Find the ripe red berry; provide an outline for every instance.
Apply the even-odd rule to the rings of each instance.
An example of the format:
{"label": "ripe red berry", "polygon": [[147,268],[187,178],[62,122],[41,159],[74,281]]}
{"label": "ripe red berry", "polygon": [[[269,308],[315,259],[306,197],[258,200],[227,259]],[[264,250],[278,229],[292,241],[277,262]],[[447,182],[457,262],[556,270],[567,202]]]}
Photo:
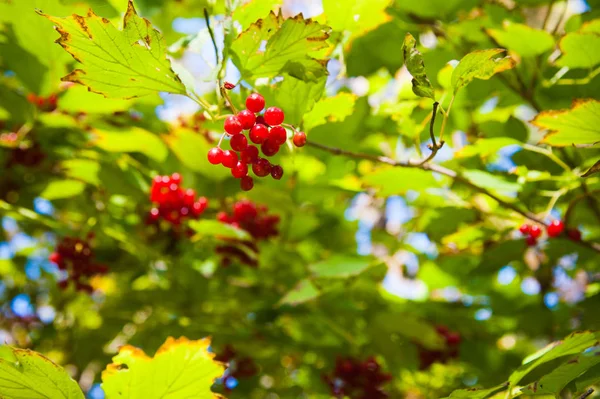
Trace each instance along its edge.
{"label": "ripe red berry", "polygon": [[537,240],[536,238],[532,236],[528,236],[527,238],[526,236],[526,244],[531,247],[531,246],[535,246],[537,244]]}
{"label": "ripe red berry", "polygon": [[239,134],[243,129],[242,125],[236,116],[232,115],[226,118],[224,124],[224,129],[228,134],[233,135]]}
{"label": "ripe red berry", "polygon": [[204,197],[200,197],[197,201],[193,203],[192,207],[192,211],[195,216],[198,216],[204,212],[208,205],[208,200]]}
{"label": "ripe red berry", "polygon": [[295,133],[293,137],[293,142],[296,147],[302,147],[306,144],[307,138],[305,133],[299,131]]}
{"label": "ripe red berry", "polygon": [[266,126],[268,126],[264,118],[264,116],[260,115],[259,114],[256,118],[256,124],[262,124]]}
{"label": "ripe red berry", "polygon": [[284,172],[283,169],[280,165],[274,165],[271,170],[271,175],[274,179],[279,180],[280,180],[283,175]]}
{"label": "ripe red berry", "polygon": [[247,175],[248,173],[248,165],[240,161],[238,161],[234,167],[231,170],[233,177],[237,178],[241,178]]}
{"label": "ripe red berry", "polygon": [[251,111],[255,113],[261,112],[265,105],[265,100],[263,96],[257,93],[252,93],[251,95],[247,97],[246,102],[246,108]]}
{"label": "ripe red berry", "polygon": [[576,241],[580,241],[582,236],[581,232],[578,229],[574,228],[572,229],[568,229],[567,232],[568,237],[572,240]]}
{"label": "ripe red berry", "polygon": [[180,174],[178,173],[173,173],[171,176],[171,182],[177,185],[179,185],[181,183],[182,179]]}
{"label": "ripe red berry", "polygon": [[62,258],[60,254],[56,252],[54,252],[50,254],[49,259],[50,262],[57,264],[61,263]]}
{"label": "ripe red berry", "polygon": [[523,224],[519,227],[519,231],[524,235],[529,234],[531,227],[529,224]]}
{"label": "ripe red berry", "polygon": [[251,145],[241,152],[240,157],[243,163],[252,164],[258,159],[259,153],[258,148],[252,145]]}
{"label": "ripe red berry", "polygon": [[271,166],[270,162],[266,159],[262,158],[260,158],[252,165],[252,169],[254,173],[254,174],[260,177],[264,177],[268,175],[269,174],[271,170]]}
{"label": "ripe red berry", "polygon": [[225,82],[224,84],[224,88],[228,90],[231,90],[235,88],[235,84],[229,82]]}
{"label": "ripe red berry", "polygon": [[280,147],[273,139],[269,138],[261,145],[261,149],[264,155],[269,157],[274,155],[279,151]]}
{"label": "ripe red berry", "polygon": [[244,150],[248,147],[248,142],[246,137],[242,134],[237,134],[232,137],[230,141],[230,145],[233,150],[240,152]]}
{"label": "ripe red berry", "polygon": [[187,189],[184,194],[183,201],[183,203],[187,206],[192,206],[192,205],[194,202],[196,194],[195,190],[191,189]]}
{"label": "ripe red berry", "polygon": [[534,226],[531,226],[529,233],[532,238],[536,239],[540,237],[542,233],[542,231],[540,227],[536,225],[532,225]]}
{"label": "ripe red berry", "polygon": [[281,126],[275,126],[270,129],[269,135],[269,139],[274,141],[276,144],[280,145],[284,144],[287,139],[287,133],[285,129]]}
{"label": "ripe red berry", "polygon": [[28,93],[26,99],[27,97],[27,101],[32,104],[36,104],[37,102],[37,95],[33,93]]}
{"label": "ripe red berry", "polygon": [[256,121],[256,117],[254,113],[248,110],[241,110],[237,115],[237,117],[243,128],[244,129],[249,129],[253,127]]}
{"label": "ripe red berry", "polygon": [[556,237],[560,235],[563,232],[564,228],[564,223],[560,220],[555,220],[551,222],[551,223],[547,228],[547,233],[549,237]]}
{"label": "ripe red berry", "polygon": [[222,163],[223,159],[223,152],[220,148],[216,147],[215,147],[208,151],[208,159],[210,163],[214,165]]}
{"label": "ripe red berry", "polygon": [[233,168],[237,163],[238,159],[238,155],[234,151],[226,150],[224,150],[222,156],[222,162],[225,167],[229,168]]}
{"label": "ripe red berry", "polygon": [[254,184],[252,177],[248,176],[245,176],[241,178],[240,182],[240,186],[243,191],[248,191],[252,189]]}
{"label": "ripe red berry", "polygon": [[453,332],[451,332],[446,335],[446,343],[451,346],[454,346],[459,344],[461,340],[461,337],[459,333]]}
{"label": "ripe red berry", "polygon": [[280,108],[276,107],[270,107],[265,111],[264,116],[265,120],[267,124],[272,126],[279,125],[284,121],[284,114],[282,110]]}
{"label": "ripe red berry", "polygon": [[249,135],[251,141],[256,144],[261,144],[267,139],[269,134],[268,129],[265,125],[261,124],[255,124],[251,129]]}

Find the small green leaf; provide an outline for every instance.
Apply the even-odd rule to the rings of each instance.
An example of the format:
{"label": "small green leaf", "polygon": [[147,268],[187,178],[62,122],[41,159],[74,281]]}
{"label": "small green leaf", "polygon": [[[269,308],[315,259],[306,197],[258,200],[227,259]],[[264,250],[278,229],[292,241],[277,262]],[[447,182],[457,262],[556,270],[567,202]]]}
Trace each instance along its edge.
{"label": "small green leaf", "polygon": [[585,100],[575,100],[571,109],[558,111],[545,111],[540,113],[533,119],[532,123],[540,128],[549,130],[549,132],[542,141],[553,146],[567,146],[581,144],[595,144],[600,142],[600,101],[592,99]]}
{"label": "small green leaf", "polygon": [[81,181],[73,180],[57,180],[51,182],[47,185],[45,189],[40,195],[43,198],[50,200],[60,199],[72,197],[81,194],[85,188],[85,183]]}
{"label": "small green leaf", "polygon": [[489,49],[487,50],[478,50],[470,53],[463,57],[453,72],[451,81],[455,93],[461,88],[467,85],[475,78],[484,80],[488,80],[495,74],[513,68],[516,64],[514,60],[508,56],[501,58],[492,58],[506,50],[502,49]]}
{"label": "small green leaf", "polygon": [[473,388],[469,389],[461,389],[453,391],[448,397],[443,399],[483,399],[487,398],[496,393],[507,388],[507,382],[488,389],[477,389]]}
{"label": "small green leaf", "polygon": [[546,31],[533,28],[527,25],[505,21],[504,25],[502,30],[498,29],[491,29],[487,32],[502,46],[517,53],[520,57],[532,57],[540,55],[554,47],[554,39],[552,35]]}
{"label": "small green leaf", "polygon": [[100,169],[100,165],[97,161],[85,159],[72,159],[61,162],[61,167],[65,169],[65,175],[73,179],[85,182],[93,185],[97,185],[101,182],[98,177],[98,173]]}
{"label": "small green leaf", "polygon": [[138,16],[133,5],[133,1],[129,0],[128,8],[123,21],[123,30],[118,30],[108,19],[98,17],[91,9],[86,17],[75,15],[63,18],[51,16],[38,12],[55,23],[61,36],[57,42],[78,61],[83,65],[83,69],[76,69],[62,80],[83,84],[92,91],[103,94],[108,97],[132,98],[159,92],[186,94],[186,89],[178,76],[174,73],[166,56],[167,49],[163,39],[159,32],[153,28],[149,21]]}
{"label": "small green leaf", "polygon": [[596,173],[600,172],[600,160],[599,160],[586,172],[581,176],[583,177],[587,177],[595,173]]}
{"label": "small green leaf", "polygon": [[390,5],[391,0],[355,0],[351,2],[336,0],[323,0],[323,7],[324,13],[327,17],[327,22],[334,31],[349,31],[353,35],[363,34],[388,21],[390,18],[385,9]]}
{"label": "small green leaf", "polygon": [[371,260],[367,258],[355,257],[340,255],[335,255],[324,261],[311,265],[310,268],[316,277],[329,278],[345,278],[362,273],[364,271],[369,268],[372,264]]}
{"label": "small green leaf", "polygon": [[284,111],[286,118],[286,122],[296,126],[301,122],[304,115],[312,109],[316,101],[321,98],[326,82],[326,78],[324,77],[315,82],[308,82],[286,75],[277,90],[275,90],[275,99],[278,106]]}
{"label": "small green leaf", "polygon": [[597,385],[600,381],[600,365],[595,365],[597,366],[592,367],[581,376],[574,381],[575,387],[575,397],[579,396],[588,388],[593,385]]}
{"label": "small green leaf", "polygon": [[309,131],[316,126],[324,124],[328,122],[340,122],[353,113],[357,96],[349,93],[339,93],[334,96],[323,98],[316,102],[311,111],[306,113],[303,117],[304,123],[303,125],[306,131]]}
{"label": "small green leaf", "polygon": [[239,23],[242,29],[246,29],[254,22],[265,15],[276,10],[281,4],[283,0],[262,0],[260,1],[250,1],[236,8],[233,14],[233,20]]}
{"label": "small green leaf", "polygon": [[0,397],[7,399],[84,399],[83,393],[76,382],[70,377],[66,371],[39,353],[24,349],[14,348],[11,354],[5,353],[0,358],[0,393]]}
{"label": "small green leaf", "polygon": [[435,96],[433,87],[426,74],[422,54],[417,50],[415,38],[408,32],[405,36],[403,46],[404,61],[409,72],[413,76],[412,83],[412,90],[417,96],[430,98],[435,101]]}
{"label": "small green leaf", "polygon": [[580,31],[567,34],[560,40],[559,45],[562,55],[556,62],[559,67],[579,68],[592,68],[600,63],[600,53],[597,48],[600,48],[600,33],[592,31],[583,31],[583,27]]}
{"label": "small green leaf", "polygon": [[391,168],[379,168],[374,172],[363,177],[363,181],[367,184],[373,186],[380,187],[379,195],[386,196],[396,194],[403,194],[410,190],[420,191],[439,186],[439,184],[430,172],[414,168],[407,168],[393,167]]}
{"label": "small green leaf", "polygon": [[467,170],[462,173],[464,177],[465,177],[474,184],[480,187],[484,188],[507,195],[509,194],[513,194],[521,190],[521,185],[515,182],[511,182],[505,179],[504,177],[479,170]]}
{"label": "small green leaf", "polygon": [[221,376],[225,370],[225,365],[214,360],[215,354],[208,351],[210,340],[206,339],[191,341],[184,337],[177,339],[169,337],[166,341],[157,351],[153,358],[148,357],[142,350],[128,345],[121,347],[118,354],[112,358],[113,363],[108,365],[102,373],[102,386],[107,398],[148,399],[160,399],[164,398],[175,399],[193,398],[200,399],[213,399],[217,397],[210,389],[216,378]]}
{"label": "small green leaf", "polygon": [[279,301],[279,305],[283,305],[286,304],[295,306],[299,304],[304,303],[313,299],[317,298],[320,294],[320,292],[314,285],[311,281],[307,279],[303,279],[290,291]]}
{"label": "small green leaf", "polygon": [[157,136],[144,129],[136,127],[131,127],[124,129],[110,128],[106,127],[95,129],[93,132],[96,137],[94,144],[98,147],[106,151],[120,153],[139,152],[158,162],[163,162],[168,155],[168,150],[162,140]]}
{"label": "small green leaf", "polygon": [[189,222],[189,226],[197,233],[193,240],[196,241],[204,237],[209,237],[230,238],[238,240],[247,240],[251,238],[247,231],[240,228],[237,228],[225,223],[214,220],[193,220]]}
{"label": "small green leaf", "polygon": [[62,110],[74,113],[81,112],[85,112],[89,114],[108,114],[121,111],[127,111],[132,108],[133,100],[113,99],[109,99],[99,94],[89,91],[83,86],[73,86],[64,92],[60,99],[60,108]]}
{"label": "small green leaf", "polygon": [[504,137],[497,137],[499,138],[479,139],[472,144],[464,147],[457,152],[457,157],[471,157],[477,155],[484,158],[496,154],[501,149],[510,145],[522,145],[522,143],[515,139]]}

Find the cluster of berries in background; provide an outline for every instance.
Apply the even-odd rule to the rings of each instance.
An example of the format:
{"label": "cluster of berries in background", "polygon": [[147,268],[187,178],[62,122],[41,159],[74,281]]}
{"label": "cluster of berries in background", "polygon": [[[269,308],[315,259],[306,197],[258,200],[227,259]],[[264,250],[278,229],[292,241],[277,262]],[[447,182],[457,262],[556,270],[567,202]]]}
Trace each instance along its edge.
{"label": "cluster of berries in background", "polygon": [[39,96],[33,93],[28,93],[27,98],[28,102],[35,105],[39,109],[46,112],[50,112],[54,111],[57,107],[58,98],[56,94],[52,94],[47,97]]}
{"label": "cluster of berries in background", "polygon": [[[225,167],[231,169],[232,176],[240,180],[241,190],[247,191],[253,188],[254,184],[253,178],[249,175],[250,169],[256,177],[265,177],[269,175],[276,180],[281,179],[284,172],[282,166],[272,164],[266,157],[271,157],[278,153],[281,147],[287,140],[287,130],[281,125],[284,121],[284,113],[280,108],[274,107],[267,108],[262,115],[256,115],[265,109],[265,99],[259,93],[253,93],[246,100],[246,108],[235,115],[228,116],[224,123],[224,130],[230,137],[229,141],[231,150],[222,150],[219,145],[209,150],[208,155],[209,162],[214,165],[221,164]],[[295,145],[301,147],[306,143],[306,135],[302,132],[295,132],[293,139]],[[248,130],[248,135],[244,134],[244,130]]]}
{"label": "cluster of berries in background", "polygon": [[234,261],[252,267],[257,267],[258,263],[256,259],[258,254],[258,248],[255,242],[277,236],[279,234],[278,227],[280,216],[273,214],[268,214],[268,207],[263,205],[257,205],[246,198],[235,203],[231,213],[220,212],[216,215],[219,221],[244,230],[248,232],[253,240],[245,240],[223,239],[228,243],[225,245],[221,245],[216,248],[216,252],[221,256],[221,265],[225,267],[230,265]]}
{"label": "cluster of berries in background", "polygon": [[430,350],[418,345],[419,361],[419,366],[421,370],[425,370],[435,363],[446,363],[452,359],[458,358],[459,354],[459,346],[461,341],[461,337],[459,333],[450,331],[446,326],[440,325],[436,327],[436,332],[445,340],[445,348],[442,350]]}
{"label": "cluster of berries in background", "polygon": [[196,197],[196,192],[192,189],[183,189],[181,186],[182,178],[177,172],[169,176],[156,176],[153,180],[150,195],[150,199],[154,204],[148,215],[147,224],[159,223],[161,219],[175,226],[179,226],[184,220],[189,218],[196,219],[205,211],[208,205],[208,200],[204,197]]}
{"label": "cluster of berries in background", "polygon": [[339,398],[343,398],[348,397],[354,399],[379,399],[388,398],[388,394],[383,389],[383,385],[391,380],[391,375],[387,373],[382,372],[381,367],[373,356],[363,361],[353,358],[344,358],[338,357],[336,360],[335,368],[331,374],[322,376],[324,380],[330,388],[332,396]]}
{"label": "cluster of berries in background", "polygon": [[[528,246],[533,246],[537,245],[538,241],[542,234],[542,230],[538,225],[522,224],[519,228],[520,233],[526,237],[525,239]],[[554,220],[546,228],[547,235],[552,238],[560,236],[564,232],[565,228],[563,221],[559,220]],[[581,241],[581,232],[577,229],[567,229],[566,233],[569,238],[574,241]]]}
{"label": "cluster of berries in background", "polygon": [[228,367],[220,380],[226,391],[228,392],[234,389],[238,384],[240,379],[245,379],[250,378],[258,374],[259,370],[258,366],[251,357],[240,355],[229,343],[214,359],[221,362],[226,363]]}
{"label": "cluster of berries in background", "polygon": [[108,268],[106,265],[95,263],[94,254],[89,243],[90,235],[87,240],[70,237],[64,237],[58,244],[55,251],[49,256],[49,260],[53,263],[57,265],[59,269],[67,272],[67,278],[57,283],[61,289],[66,289],[72,281],[76,290],[91,293],[93,289],[89,282],[90,278],[96,275],[107,274]]}

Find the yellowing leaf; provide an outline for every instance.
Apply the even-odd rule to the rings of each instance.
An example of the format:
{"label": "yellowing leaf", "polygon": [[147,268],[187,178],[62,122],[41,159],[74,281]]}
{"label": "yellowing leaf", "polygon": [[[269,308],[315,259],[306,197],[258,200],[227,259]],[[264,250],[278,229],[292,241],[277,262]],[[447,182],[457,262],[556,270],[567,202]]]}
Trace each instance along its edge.
{"label": "yellowing leaf", "polygon": [[517,53],[523,57],[529,57],[539,55],[553,48],[554,44],[554,40],[551,34],[543,30],[533,28],[525,24],[511,23],[507,21],[504,25],[504,29],[491,29],[487,31],[499,44],[508,49]]}
{"label": "yellowing leaf", "polygon": [[571,109],[558,111],[545,111],[540,113],[533,119],[532,123],[539,127],[550,131],[544,138],[542,142],[555,146],[567,146],[581,144],[594,144],[600,142],[600,102],[593,99],[586,100],[576,100]]}
{"label": "yellowing leaf", "polygon": [[453,72],[451,81],[455,93],[461,88],[467,85],[475,78],[485,80],[487,80],[497,73],[513,68],[516,62],[510,57],[492,58],[506,50],[497,48],[496,49],[480,50],[474,51],[463,57]]}
{"label": "yellowing leaf", "polygon": [[224,365],[213,360],[215,355],[207,351],[211,341],[207,339],[193,341],[184,337],[177,339],[169,337],[152,358],[148,356],[140,349],[127,345],[121,348],[119,352],[113,359],[113,363],[108,365],[102,374],[102,386],[107,398],[146,399],[182,399],[186,398],[205,399],[210,399],[219,397],[209,390],[215,379],[221,376],[225,369]]}
{"label": "yellowing leaf", "polygon": [[56,180],[51,182],[47,185],[45,189],[40,195],[41,197],[46,199],[51,200],[66,198],[72,197],[82,193],[85,188],[85,183],[81,181],[73,180]]}
{"label": "yellowing leaf", "polygon": [[415,38],[409,33],[406,33],[403,45],[404,62],[409,72],[413,76],[412,83],[412,90],[417,96],[430,98],[435,101],[434,89],[426,74],[422,54],[417,50]]}
{"label": "yellowing leaf", "polygon": [[388,0],[357,0],[349,2],[345,0],[323,0],[323,5],[324,13],[327,17],[327,22],[335,31],[347,31],[351,32],[353,36],[361,35],[373,29],[391,19],[385,11],[392,1]]}
{"label": "yellowing leaf", "polygon": [[138,16],[131,0],[123,22],[123,29],[119,30],[107,19],[98,17],[91,9],[86,16],[73,15],[63,18],[50,16],[37,11],[55,23],[61,36],[57,42],[78,61],[83,65],[83,69],[76,69],[62,79],[86,85],[89,90],[103,94],[108,97],[131,98],[150,94],[156,92],[186,93],[185,87],[173,70],[166,56],[166,46],[159,32],[151,26],[149,21]]}
{"label": "yellowing leaf", "polygon": [[84,399],[84,395],[76,382],[70,377],[66,371],[39,353],[24,349],[9,348],[13,353],[0,356],[0,396],[4,399]]}
{"label": "yellowing leaf", "polygon": [[268,13],[277,9],[281,4],[283,0],[262,0],[260,1],[250,1],[236,8],[233,14],[233,19],[241,25],[242,29],[246,29],[254,22]]}

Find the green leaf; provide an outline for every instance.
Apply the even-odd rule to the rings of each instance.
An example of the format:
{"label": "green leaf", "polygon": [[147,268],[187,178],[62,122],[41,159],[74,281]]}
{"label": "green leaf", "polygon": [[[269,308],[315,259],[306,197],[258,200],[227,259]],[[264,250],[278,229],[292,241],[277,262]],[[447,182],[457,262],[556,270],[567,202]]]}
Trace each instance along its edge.
{"label": "green leaf", "polygon": [[500,176],[479,170],[467,170],[462,173],[469,181],[478,186],[484,188],[500,193],[506,194],[510,194],[518,192],[521,190],[521,185],[515,182],[511,182]]}
{"label": "green leaf", "polygon": [[240,228],[237,228],[228,224],[220,222],[216,220],[193,220],[189,222],[189,226],[198,234],[192,239],[196,241],[204,237],[230,238],[238,240],[247,240],[251,238],[248,232]]}
{"label": "green leaf", "polygon": [[503,137],[497,137],[499,138],[477,139],[473,144],[465,146],[456,153],[457,157],[470,157],[478,155],[483,158],[496,154],[501,149],[510,145],[523,145],[520,141],[511,138]]}
{"label": "green leaf", "polygon": [[547,346],[541,350],[530,356],[523,361],[523,365],[511,374],[509,378],[509,383],[513,386],[520,382],[527,374],[539,366],[543,364],[563,356],[572,355],[576,355],[593,346],[600,337],[600,332],[577,332],[573,333],[561,341],[557,341]]}
{"label": "green leaf", "polygon": [[600,161],[599,159],[590,169],[589,167],[588,171],[583,174],[582,177],[587,177],[595,173],[596,173],[600,172]]}
{"label": "green leaf", "polygon": [[308,131],[317,126],[330,122],[340,122],[353,113],[357,96],[349,93],[339,93],[334,96],[323,98],[316,102],[313,108],[303,116],[303,125],[305,130]]}
{"label": "green leaf", "polygon": [[97,161],[85,159],[72,159],[61,162],[61,167],[65,169],[65,175],[73,179],[85,182],[94,185],[99,185],[100,181],[98,177],[100,166]]}
{"label": "green leaf", "polygon": [[558,367],[550,373],[545,375],[539,380],[523,389],[522,392],[527,395],[530,394],[540,395],[545,394],[551,394],[558,395],[566,386],[569,383],[587,371],[587,370],[600,363],[600,348],[597,347],[592,350],[588,350]]}
{"label": "green leaf", "polygon": [[65,111],[74,113],[81,112],[85,112],[89,114],[109,114],[121,111],[127,111],[133,107],[133,100],[112,99],[108,99],[102,95],[88,91],[84,86],[74,86],[67,89],[60,98],[60,108]]}
{"label": "green leaf", "polygon": [[277,104],[285,113],[286,122],[295,125],[300,124],[304,115],[312,109],[315,103],[322,96],[326,81],[326,79],[322,78],[315,82],[308,82],[289,76],[284,76],[283,81],[275,92],[275,100]]}
{"label": "green leaf", "polygon": [[283,305],[286,304],[295,306],[299,304],[304,303],[313,299],[317,298],[320,294],[320,292],[314,285],[311,281],[307,279],[303,279],[290,291],[279,301],[279,305]]}
{"label": "green leaf", "polygon": [[368,185],[380,187],[378,194],[382,196],[386,196],[394,194],[403,194],[410,190],[420,191],[439,186],[439,184],[430,172],[414,168],[404,168],[396,167],[394,168],[379,168],[374,172],[363,177],[363,181]]}
{"label": "green leaf", "polygon": [[108,365],[102,373],[102,386],[107,398],[148,399],[160,399],[164,398],[175,399],[193,398],[202,399],[213,399],[217,397],[210,389],[216,378],[221,376],[225,370],[225,366],[213,359],[215,355],[207,350],[211,340],[207,339],[192,341],[184,337],[177,339],[169,337],[166,341],[157,351],[153,358],[148,357],[142,350],[128,345],[121,347],[118,354],[112,359],[113,363]]}
{"label": "green leaf", "polygon": [[125,153],[136,152],[141,153],[158,162],[163,162],[168,155],[168,149],[160,138],[146,130],[138,127],[130,127],[123,129],[104,127],[93,130],[95,137],[94,144],[98,147],[108,152]]}
{"label": "green leaf", "polygon": [[502,30],[498,29],[489,29],[488,33],[502,46],[517,53],[522,57],[532,57],[543,54],[545,52],[551,50],[554,46],[554,38],[549,32],[542,30],[533,28],[527,25],[508,21],[505,22]]}
{"label": "green leaf", "polygon": [[28,350],[14,348],[11,355],[7,353],[0,357],[0,394],[0,398],[9,399],[84,399],[83,393],[76,382],[72,379],[66,371],[39,353]]}
{"label": "green leaf", "polygon": [[595,365],[597,366],[592,367],[581,376],[574,381],[575,385],[575,396],[579,396],[588,388],[593,385],[597,385],[600,381],[600,365]]}
{"label": "green leaf", "polygon": [[[314,58],[320,56],[318,50],[328,47],[329,28],[316,22],[303,18],[301,13],[295,17],[284,20],[281,14],[276,15],[272,11],[267,17],[254,23],[233,42],[232,47],[234,64],[241,70],[244,77],[269,77],[277,75],[285,70],[314,79],[317,75],[326,76],[326,60]],[[265,40],[266,46],[264,51],[259,50]]]}
{"label": "green leaf", "polygon": [[349,31],[353,35],[363,34],[388,21],[390,17],[385,11],[392,1],[388,0],[357,0],[350,2],[338,0],[323,0],[323,7],[324,13],[327,17],[327,22],[332,29],[336,31]]}
{"label": "green leaf", "polygon": [[501,58],[492,58],[506,50],[502,49],[489,49],[487,50],[478,50],[470,53],[463,57],[453,72],[451,80],[455,94],[461,88],[467,85],[475,78],[484,80],[488,80],[495,74],[513,68],[516,64],[514,60],[508,56]]}
{"label": "green leaf", "polygon": [[461,389],[453,391],[448,397],[443,399],[483,399],[487,398],[496,393],[507,388],[507,382],[488,389],[477,389],[473,388],[469,389]]}
{"label": "green leaf", "polygon": [[581,31],[567,34],[560,40],[559,45],[562,55],[555,63],[560,67],[579,68],[592,68],[600,63],[600,53],[597,48],[600,48],[600,33],[582,33]]}
{"label": "green leaf", "polygon": [[404,40],[403,47],[404,62],[409,72],[413,77],[412,82],[412,90],[417,96],[430,98],[435,101],[435,96],[433,87],[426,74],[422,54],[416,49],[416,41],[410,33],[406,33]]}
{"label": "green leaf", "polygon": [[413,314],[405,312],[392,310],[378,313],[369,324],[378,329],[384,331],[388,336],[396,333],[421,344],[426,348],[432,350],[440,350],[445,348],[445,342],[442,337],[433,326],[425,321],[418,318]]}
{"label": "green leaf", "polygon": [[276,10],[277,7],[281,5],[282,0],[263,0],[259,1],[250,1],[236,8],[233,14],[233,20],[239,23],[242,29],[246,29],[254,22],[265,15]]}
{"label": "green leaf", "polygon": [[43,198],[50,200],[60,199],[72,197],[81,194],[85,188],[85,183],[81,181],[73,180],[57,180],[49,183],[44,190],[40,195]]}
{"label": "green leaf", "polygon": [[594,144],[600,142],[600,102],[593,99],[575,100],[571,109],[558,111],[544,111],[538,114],[531,123],[540,128],[550,130],[541,142],[555,146],[568,146],[580,144]]}
{"label": "green leaf", "polygon": [[324,261],[311,265],[310,268],[316,277],[327,278],[347,278],[361,273],[367,269],[372,265],[372,261],[367,258],[355,257],[340,255],[335,255]]}
{"label": "green leaf", "polygon": [[62,36],[56,41],[78,61],[83,65],[83,69],[76,69],[62,80],[80,83],[86,86],[92,91],[103,94],[108,97],[132,98],[159,92],[186,94],[186,89],[178,76],[174,73],[166,56],[166,46],[159,32],[153,28],[148,20],[139,17],[134,8],[132,0],[129,0],[127,12],[124,17],[123,30],[118,30],[109,20],[99,17],[90,10],[86,17],[75,15],[64,18],[50,16],[37,11],[57,25],[57,30]]}

